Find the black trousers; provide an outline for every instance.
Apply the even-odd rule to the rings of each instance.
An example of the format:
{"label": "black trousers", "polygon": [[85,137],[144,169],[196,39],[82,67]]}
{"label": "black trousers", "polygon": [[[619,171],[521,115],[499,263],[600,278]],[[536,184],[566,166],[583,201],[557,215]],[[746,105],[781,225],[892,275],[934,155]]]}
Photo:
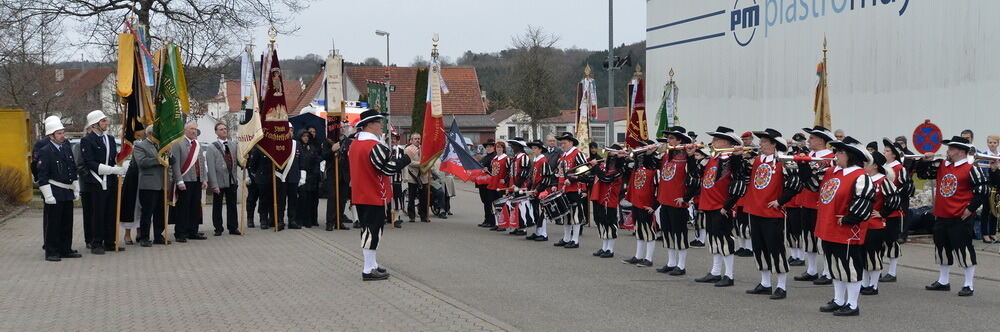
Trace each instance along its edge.
{"label": "black trousers", "polygon": [[297,192],[299,200],[297,204],[298,211],[296,215],[299,219],[300,225],[307,226],[318,226],[318,191],[311,191],[301,190]]}
{"label": "black trousers", "polygon": [[859,282],[862,278],[861,273],[864,269],[865,249],[863,244],[846,244],[823,241],[822,246],[831,275],[831,279],[847,282]]}
{"label": "black trousers", "polygon": [[593,215],[595,223],[596,223],[599,236],[602,240],[615,239],[617,238],[618,221],[618,208],[608,207],[596,202],[591,201],[593,205]]}
{"label": "black trousers", "polygon": [[994,236],[997,234],[998,218],[997,216],[993,215],[990,207],[988,204],[983,206],[981,217],[981,227],[980,231],[983,236]]}
{"label": "black trousers", "polygon": [[426,185],[418,184],[408,183],[408,195],[409,197],[407,205],[407,214],[410,220],[415,220],[415,210],[417,210],[422,221],[423,220],[427,220],[428,216],[426,190]]}
{"label": "black trousers", "polygon": [[[262,229],[275,226],[275,214],[277,217],[277,225],[284,226],[284,218],[286,198],[286,187],[283,182],[278,182],[275,189],[270,183],[258,185],[259,195],[259,211]],[[274,201],[275,195],[277,199],[277,214],[274,213]],[[274,191],[276,189],[276,195]]]}
{"label": "black trousers", "polygon": [[254,219],[254,212],[258,202],[259,198],[259,191],[258,186],[254,183],[249,183],[247,186],[246,212],[247,214],[248,224],[252,224]]}
{"label": "black trousers", "polygon": [[159,190],[140,190],[139,194],[140,210],[139,231],[136,238],[138,241],[149,240],[150,226],[155,230],[153,235],[156,240],[163,240],[165,227],[164,221],[163,198],[163,191]]}
{"label": "black trousers", "polygon": [[220,188],[220,193],[213,193],[212,214],[213,224],[216,232],[223,232],[223,201],[225,201],[226,219],[226,227],[231,232],[239,231],[236,195],[237,188],[233,186],[226,188]]}
{"label": "black trousers", "polygon": [[712,254],[719,254],[725,256],[731,255],[735,253],[735,240],[733,235],[734,225],[734,221],[727,216],[722,214],[720,210],[711,210],[709,211],[701,211],[698,217],[704,219],[705,228],[708,235],[708,243]]}
{"label": "black trousers", "polygon": [[480,198],[483,205],[484,211],[484,223],[487,224],[496,225],[495,220],[491,197],[490,194],[493,191],[488,189],[484,186],[477,186],[479,193]]}
{"label": "black trousers", "polygon": [[784,224],[782,218],[766,218],[750,214],[750,233],[753,244],[753,250],[759,271],[765,271],[769,270],[775,273],[787,273],[789,270],[783,236],[784,232]]}
{"label": "black trousers", "polygon": [[788,248],[795,249],[802,249],[802,237],[803,233],[802,224],[802,216],[804,208],[798,207],[786,208],[786,239]]}
{"label": "black trousers", "polygon": [[363,249],[376,250],[380,242],[382,233],[385,223],[385,206],[371,205],[355,204],[357,210],[359,222],[361,226],[361,239]]}
{"label": "black trousers", "polygon": [[44,247],[47,255],[53,255],[66,254],[70,253],[73,233],[73,201],[57,201],[56,204],[45,204],[43,211]]}
{"label": "black trousers", "polygon": [[974,234],[974,230],[971,218],[963,221],[957,218],[936,218],[933,228],[933,239],[936,251],[936,263],[943,265],[953,265],[956,259],[962,268],[977,265],[976,253],[972,241]]}
{"label": "black trousers", "polygon": [[177,202],[171,212],[170,217],[173,221],[175,238],[187,238],[195,236],[198,232],[201,216],[201,197],[202,193],[201,186],[201,182],[186,182],[185,183],[186,190],[178,190],[176,194],[177,198]]}
{"label": "black trousers", "polygon": [[687,223],[690,219],[690,214],[687,208],[681,208],[670,206],[662,206],[660,209],[660,229],[662,233],[666,248],[680,250],[684,250],[689,248]]}
{"label": "black trousers", "polygon": [[91,228],[92,241],[91,244],[94,248],[101,246],[108,248],[113,248],[115,239],[115,225],[116,193],[116,188],[108,188],[108,190],[102,190],[98,189],[90,192],[91,198],[90,202]]}
{"label": "black trousers", "polygon": [[80,192],[81,204],[83,208],[83,230],[85,243],[90,244],[93,240],[91,221],[92,217],[92,211],[91,206],[92,196],[90,192]]}
{"label": "black trousers", "polygon": [[[326,225],[336,227],[337,222],[338,200],[339,198],[339,205],[340,219],[342,224],[349,223],[345,213],[345,206],[350,197],[349,194],[350,190],[349,183],[344,183],[344,181],[340,181],[340,185],[336,192],[331,189],[331,190],[327,198],[326,213],[325,212]],[[329,178],[326,180],[331,182],[329,188],[335,187],[332,183],[334,179]]]}
{"label": "black trousers", "polygon": [[286,189],[285,193],[286,197],[285,201],[287,205],[287,209],[288,219],[289,224],[297,224],[301,225],[300,217],[298,214],[299,194],[298,193],[298,182],[286,182],[285,185]]}
{"label": "black trousers", "polygon": [[890,217],[886,218],[886,232],[884,238],[885,253],[887,258],[899,258],[901,254],[900,247],[897,241],[899,239],[903,221],[903,217],[899,216],[900,217]]}

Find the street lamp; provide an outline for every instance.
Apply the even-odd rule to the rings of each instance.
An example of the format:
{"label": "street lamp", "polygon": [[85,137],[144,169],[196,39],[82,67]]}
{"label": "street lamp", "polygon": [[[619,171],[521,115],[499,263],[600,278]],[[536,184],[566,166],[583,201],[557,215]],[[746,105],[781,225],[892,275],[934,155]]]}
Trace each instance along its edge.
{"label": "street lamp", "polygon": [[391,114],[390,101],[391,94],[390,73],[389,42],[390,33],[386,31],[380,30],[376,30],[375,34],[379,36],[384,36],[386,39],[386,62],[385,64],[386,68],[385,73],[386,95],[386,103],[385,107],[391,118]]}

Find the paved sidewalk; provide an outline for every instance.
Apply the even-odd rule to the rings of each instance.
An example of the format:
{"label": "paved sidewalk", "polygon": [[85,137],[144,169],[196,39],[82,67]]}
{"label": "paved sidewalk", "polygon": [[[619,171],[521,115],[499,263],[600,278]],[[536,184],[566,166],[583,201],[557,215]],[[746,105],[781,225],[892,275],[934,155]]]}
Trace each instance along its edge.
{"label": "paved sidewalk", "polygon": [[0,295],[0,331],[135,330],[168,331],[229,331],[264,330],[283,331],[428,330],[509,330],[513,328],[397,273],[388,281],[362,283],[360,279],[360,254],[355,247],[347,247],[322,239],[319,230],[271,232],[251,230],[246,237],[228,235],[211,237],[211,226],[201,228],[209,235],[209,240],[143,248],[129,245],[125,252],[95,256],[82,248],[80,209],[76,210],[75,248],[85,257],[54,263],[44,261],[41,249],[41,210],[29,209],[19,216],[0,224]]}

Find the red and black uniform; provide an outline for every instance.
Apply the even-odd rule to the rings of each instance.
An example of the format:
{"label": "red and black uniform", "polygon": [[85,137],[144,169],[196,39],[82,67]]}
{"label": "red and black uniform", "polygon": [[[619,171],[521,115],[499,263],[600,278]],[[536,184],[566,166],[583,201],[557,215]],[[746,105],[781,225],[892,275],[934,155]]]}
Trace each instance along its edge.
{"label": "red and black uniform", "polygon": [[631,171],[631,175],[626,190],[625,199],[632,204],[632,217],[635,222],[635,235],[639,241],[654,241],[656,237],[652,228],[653,215],[648,209],[656,210],[660,205],[656,198],[658,178],[657,177],[657,160],[649,156],[642,155],[635,164],[635,168]]}
{"label": "red and black uniform", "polygon": [[617,238],[618,210],[622,188],[622,178],[625,173],[624,159],[613,157],[608,157],[607,159],[599,163],[593,170],[595,178],[589,198],[594,204],[594,220],[597,225],[598,233],[601,239],[605,240]]}
{"label": "red and black uniform", "polygon": [[[529,183],[531,172],[531,161],[526,153],[520,152],[515,155],[511,161],[509,175],[508,184],[516,189],[525,189]],[[530,204],[518,204],[517,210],[519,214],[519,223],[518,230],[528,226],[534,226],[534,219]],[[514,195],[518,197],[523,197],[526,195],[515,191]]]}
{"label": "red and black uniform", "polygon": [[871,179],[862,168],[855,166],[845,168],[835,167],[828,170],[820,187],[816,234],[823,242],[822,244],[832,279],[850,283],[861,281],[861,273],[864,268],[864,242],[869,225],[866,221],[871,215],[875,194],[875,189]]}
{"label": "red and black uniform", "polygon": [[883,216],[891,215],[894,211],[898,212],[899,200],[899,191],[890,178],[882,174],[876,174],[870,177],[875,191],[872,211],[878,211],[881,217],[873,217],[867,220],[868,230],[865,239],[865,270],[870,271],[880,271],[883,267],[883,262],[882,258],[885,253],[886,246],[884,245],[886,241],[887,218]]}
{"label": "red and black uniform", "polygon": [[885,256],[889,258],[899,258],[901,255],[900,247],[898,241],[902,228],[904,213],[909,207],[909,199],[913,194],[915,190],[911,176],[907,169],[898,161],[892,161],[885,164],[885,167],[890,168],[894,173],[893,185],[898,189],[899,207],[886,216],[886,229],[884,238]]}
{"label": "red and black uniform", "polygon": [[966,210],[975,211],[986,202],[989,189],[989,181],[981,168],[975,167],[971,157],[956,162],[946,161],[921,161],[916,164],[916,174],[922,179],[936,179],[936,187],[933,213],[936,219],[933,229],[933,236],[936,249],[936,262],[942,265],[953,265],[956,257],[960,266],[967,267],[977,264],[975,251],[972,242],[973,226],[970,218],[962,220],[962,215]]}
{"label": "red and black uniform", "polygon": [[[787,212],[787,239],[789,247],[804,250],[811,253],[817,253],[819,248],[815,231],[817,210],[819,203],[819,186],[826,172],[832,165],[832,161],[812,161],[797,164],[803,188],[785,207]],[[810,151],[808,157],[825,158],[834,158],[835,154],[830,150]]]}
{"label": "red and black uniform", "polygon": [[[581,196],[586,190],[587,185],[583,179],[579,179],[567,176],[560,179],[559,188],[565,191],[565,194],[570,203],[572,211],[566,218],[567,225],[581,225],[585,220],[584,207],[585,199]],[[570,172],[573,168],[586,163],[586,159],[583,153],[574,146],[570,151],[564,152],[558,161],[558,172],[565,175]]]}
{"label": "red and black uniform", "polygon": [[[748,214],[750,222],[750,230],[754,254],[759,270],[764,271],[769,270],[776,273],[788,273],[788,266],[783,237],[784,231],[784,214],[780,207],[789,202],[801,190],[801,183],[796,169],[788,164],[776,160],[775,155],[761,155],[755,157],[751,160],[743,159],[742,175],[747,187],[743,200],[743,211]],[[780,208],[772,208],[767,205],[775,200]]]}
{"label": "red and black uniform", "polygon": [[530,200],[533,214],[532,217],[536,225],[536,230],[535,235],[548,237],[544,230],[545,222],[538,195],[554,184],[553,174],[551,169],[548,164],[548,160],[545,154],[540,154],[531,161],[530,175],[526,187],[530,190],[534,190],[535,192]]}
{"label": "red and black uniform", "polygon": [[391,201],[393,194],[391,179],[392,175],[402,170],[411,161],[405,154],[393,157],[389,147],[379,142],[376,135],[366,132],[359,132],[356,139],[351,145],[348,152],[350,174],[353,182],[363,184],[351,186],[351,196],[352,204],[357,208],[358,221],[361,225],[362,249],[377,250],[385,220],[385,205]]}
{"label": "red and black uniform", "polygon": [[740,165],[738,160],[732,158],[731,154],[726,153],[706,159],[700,177],[697,208],[701,212],[700,217],[705,219],[706,230],[708,235],[708,243],[712,254],[720,254],[726,256],[731,255],[736,251],[733,235],[734,223],[729,216],[723,214],[721,210],[731,211],[736,204],[742,182],[734,180],[734,173]]}
{"label": "red and black uniform", "polygon": [[660,228],[664,234],[663,238],[665,246],[670,249],[684,250],[689,248],[687,232],[687,224],[690,220],[689,203],[698,190],[699,180],[701,174],[697,160],[692,156],[688,156],[684,150],[674,150],[664,155],[660,162],[657,195],[657,201],[661,205],[660,214]]}
{"label": "red and black uniform", "polygon": [[497,220],[502,217],[497,214],[493,204],[496,200],[501,198],[503,194],[500,190],[507,187],[509,164],[509,159],[507,154],[497,154],[490,162],[489,173],[489,177],[487,181],[487,199],[494,212],[491,222],[494,227],[498,225]]}

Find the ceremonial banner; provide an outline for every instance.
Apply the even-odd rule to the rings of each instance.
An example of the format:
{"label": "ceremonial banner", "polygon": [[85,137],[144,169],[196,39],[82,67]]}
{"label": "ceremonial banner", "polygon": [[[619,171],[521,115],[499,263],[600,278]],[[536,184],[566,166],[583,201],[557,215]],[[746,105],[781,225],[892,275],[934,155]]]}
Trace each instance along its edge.
{"label": "ceremonial banner", "polygon": [[427,100],[425,106],[421,151],[421,168],[422,172],[428,172],[433,164],[441,155],[447,142],[443,127],[443,111],[441,102],[443,81],[441,79],[441,70],[440,65],[436,57],[434,57],[430,67],[428,79]]}
{"label": "ceremonial banner", "polygon": [[645,108],[644,91],[645,87],[644,80],[640,77],[635,77],[630,83],[628,87],[629,91],[629,111],[627,131],[625,143],[626,148],[636,148],[644,144],[641,142],[649,139]]}
{"label": "ceremonial banner", "polygon": [[183,137],[184,129],[183,108],[188,104],[188,100],[182,100],[180,91],[187,89],[181,86],[177,78],[178,72],[183,72],[178,56],[173,55],[180,50],[176,45],[170,44],[162,51],[163,58],[160,62],[161,66],[158,98],[156,102],[156,115],[153,129],[150,139],[155,143],[160,144],[158,153],[163,164],[167,162],[163,157],[174,143]]}
{"label": "ceremonial banner", "polygon": [[456,120],[453,120],[451,127],[447,135],[448,144],[446,145],[441,157],[441,164],[439,170],[452,174],[463,181],[468,181],[478,176],[483,174],[482,165],[476,161],[463,144],[463,140],[461,132]]}
{"label": "ceremonial banner", "polygon": [[237,130],[238,148],[237,161],[241,166],[245,166],[248,154],[263,136],[263,131],[259,113],[260,105],[254,79],[253,64],[249,48],[241,54],[241,113],[239,126]]}
{"label": "ceremonial banner", "polygon": [[261,149],[275,164],[277,168],[284,168],[292,153],[292,133],[289,125],[281,71],[276,49],[271,43],[264,58],[261,87],[262,105],[259,113],[264,134],[257,144]]}
{"label": "ceremonial banner", "polygon": [[[590,76],[590,68],[589,65],[585,68],[585,77],[578,83],[577,90],[577,113],[575,137],[579,140],[581,146],[587,146],[590,141],[590,120],[596,119],[597,111],[597,103],[596,86],[594,81]],[[583,151],[590,151],[584,148]]]}
{"label": "ceremonial banner", "polygon": [[333,53],[326,58],[325,71],[325,77],[324,94],[326,114],[326,137],[334,142],[338,142],[340,137],[341,125],[345,104],[344,106],[343,63],[343,57],[339,54]]}
{"label": "ceremonial banner", "polygon": [[665,136],[663,132],[669,128],[680,124],[678,113],[677,102],[679,89],[673,79],[671,78],[664,88],[663,98],[661,98],[661,103],[656,116],[657,125],[656,136],[657,138],[661,138]]}
{"label": "ceremonial banner", "polygon": [[122,146],[116,157],[117,164],[121,164],[131,155],[134,143],[139,132],[143,131],[145,127],[141,120],[147,110],[143,108],[142,93],[145,88],[137,78],[141,76],[140,71],[140,64],[135,60],[138,56],[135,46],[136,40],[132,34],[119,34],[119,55],[117,77],[118,85],[116,89],[119,96],[119,108],[121,112],[120,116],[122,121],[121,132]]}
{"label": "ceremonial banner", "polygon": [[824,55],[822,61],[818,64],[816,73],[819,78],[815,92],[814,107],[814,126],[822,126],[826,128],[832,128],[832,123],[830,110],[829,99],[827,84],[827,76],[826,41],[824,38],[823,51]]}

